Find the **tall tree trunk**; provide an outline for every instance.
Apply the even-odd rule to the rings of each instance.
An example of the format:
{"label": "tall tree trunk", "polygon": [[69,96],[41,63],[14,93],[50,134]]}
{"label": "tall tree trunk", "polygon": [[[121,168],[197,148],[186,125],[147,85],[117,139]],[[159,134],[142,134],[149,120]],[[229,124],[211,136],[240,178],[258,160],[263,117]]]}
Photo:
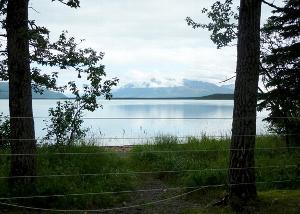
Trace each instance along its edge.
{"label": "tall tree trunk", "polygon": [[238,35],[237,57],[236,78],[235,86],[234,103],[230,158],[229,173],[229,193],[230,202],[233,208],[242,207],[244,203],[256,198],[257,194],[255,180],[255,170],[253,167],[255,166],[254,153],[255,145],[256,123],[257,91],[258,91],[260,46],[260,28],[261,6],[261,0],[241,0],[240,3]]}
{"label": "tall tree trunk", "polygon": [[[9,100],[11,132],[11,150],[12,154],[34,154],[36,151],[36,145],[34,129],[32,106],[31,75],[30,70],[28,28],[28,4],[29,0],[9,0],[7,8],[7,20],[6,24],[7,36],[8,63],[9,81]],[[11,167],[10,176],[32,176],[36,174],[36,161],[34,155],[28,155],[26,156],[12,156],[11,161]],[[26,185],[33,182],[33,178],[11,178],[11,184]]]}

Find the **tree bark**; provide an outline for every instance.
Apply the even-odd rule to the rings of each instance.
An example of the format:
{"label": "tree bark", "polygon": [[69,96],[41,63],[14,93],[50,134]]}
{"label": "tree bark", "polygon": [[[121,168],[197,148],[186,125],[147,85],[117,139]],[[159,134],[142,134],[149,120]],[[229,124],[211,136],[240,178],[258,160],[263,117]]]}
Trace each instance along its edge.
{"label": "tree bark", "polygon": [[256,126],[256,114],[258,87],[260,58],[260,29],[261,7],[261,0],[241,0],[240,4],[238,34],[237,59],[234,105],[230,156],[229,175],[229,197],[230,203],[233,208],[243,207],[244,204],[256,198],[257,194],[255,180],[255,162],[254,157]]}
{"label": "tree bark", "polygon": [[[9,86],[9,101],[11,133],[11,154],[36,154],[36,146],[32,106],[32,102],[31,79],[29,53],[28,20],[28,4],[29,0],[9,0],[7,8],[7,17],[6,21],[8,60]],[[33,178],[12,178],[15,176],[32,176],[36,175],[36,159],[34,155],[26,155],[24,156],[12,156],[11,160],[10,183],[15,186],[19,185],[25,185],[33,183]]]}

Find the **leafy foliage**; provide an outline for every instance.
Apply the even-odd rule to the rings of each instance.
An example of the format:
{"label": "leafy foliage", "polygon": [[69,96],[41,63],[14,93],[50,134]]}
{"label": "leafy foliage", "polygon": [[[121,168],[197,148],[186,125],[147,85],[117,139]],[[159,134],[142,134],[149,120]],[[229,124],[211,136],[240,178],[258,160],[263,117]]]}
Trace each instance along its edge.
{"label": "leafy foliage", "polygon": [[204,7],[201,12],[208,15],[206,16],[211,19],[211,23],[205,24],[197,23],[189,17],[186,18],[187,24],[191,26],[195,29],[195,28],[199,28],[206,29],[212,33],[210,37],[214,44],[216,44],[218,48],[224,47],[236,39],[237,35],[237,25],[234,20],[238,20],[238,14],[232,10],[232,0],[227,0],[223,3],[216,1],[211,7],[211,11]]}
{"label": "leafy foliage", "polygon": [[[84,111],[93,111],[102,106],[97,103],[97,97],[103,96],[107,99],[111,99],[111,87],[115,86],[118,82],[117,77],[110,80],[103,80],[106,75],[104,70],[105,66],[100,63],[104,56],[103,52],[98,52],[90,48],[79,48],[80,45],[84,40],[77,42],[74,37],[69,37],[67,31],[63,31],[55,42],[50,42],[50,32],[45,26],[38,26],[34,20],[28,20],[28,37],[30,48],[30,54],[32,86],[35,92],[43,93],[44,89],[50,89],[62,92],[68,90],[76,97],[72,101],[58,102],[56,108],[49,109],[49,116],[52,117],[48,122],[46,140],[56,136],[57,142],[61,143],[66,140],[68,144],[74,140],[85,136],[87,129],[80,129],[83,122],[81,118],[83,115]],[[83,87],[83,91],[77,86],[76,81],[70,81],[64,85],[58,85],[57,82],[59,75],[58,69],[72,72],[79,79],[86,78],[87,84]],[[7,68],[7,51],[5,47],[0,53],[0,80],[9,80]],[[77,8],[81,5],[79,0],[51,0],[56,1],[73,8]],[[7,1],[0,1],[2,22],[2,28],[5,29],[5,18]],[[45,73],[42,69],[44,66],[53,68],[51,73]],[[0,48],[7,45],[0,44]]]}
{"label": "leafy foliage", "polygon": [[[300,2],[296,0],[288,0],[283,8],[279,8],[273,11],[273,16],[270,17],[262,30],[262,36],[263,40],[262,49],[262,67],[263,81],[267,92],[261,94],[261,99],[263,100],[259,105],[260,110],[264,108],[272,111],[267,119],[271,126],[271,129],[277,133],[291,135],[295,134],[297,135],[300,129],[300,83],[300,51]],[[278,117],[284,117],[283,119]]]}
{"label": "leafy foliage", "polygon": [[[263,1],[266,4],[274,8],[273,15],[268,20],[261,30],[261,74],[264,85],[268,92],[262,92],[259,96],[260,102],[258,106],[258,110],[268,109],[271,112],[266,120],[270,123],[270,130],[274,131],[279,134],[297,134],[300,129],[300,107],[299,103],[300,99],[299,68],[300,44],[299,40],[300,32],[300,4],[298,0],[286,0],[283,8],[278,7],[274,4]],[[201,13],[206,13],[211,22],[207,24],[196,23],[189,17],[186,18],[187,24],[195,28],[201,28],[206,29],[211,32],[211,39],[218,48],[224,47],[231,44],[236,38],[237,34],[237,26],[236,21],[238,17],[237,13],[233,11],[233,4],[232,0],[225,0],[224,4],[217,0],[211,7],[211,10],[204,8]],[[278,117],[289,117],[284,119]]]}
{"label": "leafy foliage", "polygon": [[56,108],[49,108],[49,117],[51,118],[47,125],[47,134],[44,139],[48,140],[54,138],[59,146],[60,145],[65,144],[70,145],[74,143],[74,141],[79,140],[86,136],[86,132],[90,129],[86,128],[82,128],[84,111],[94,111],[100,107],[103,107],[97,103],[97,96],[104,96],[108,99],[112,98],[111,97],[110,88],[115,85],[116,85],[116,81],[105,81],[103,86],[99,87],[98,83],[95,76],[92,83],[96,87],[90,86],[84,86],[84,92],[81,96],[74,82],[69,82],[69,85],[73,94],[76,96],[73,102],[69,100],[64,102],[58,101]]}
{"label": "leafy foliage", "polygon": [[88,129],[82,129],[81,126],[83,122],[82,115],[83,117],[83,107],[81,102],[76,102],[76,103],[69,101],[57,102],[57,107],[49,109],[50,124],[48,120],[47,129],[46,127],[47,133],[44,139],[49,140],[55,137],[56,145],[62,145],[66,144],[70,145],[77,139],[84,138]]}
{"label": "leafy foliage", "polygon": [[7,148],[9,146],[9,142],[8,140],[10,137],[10,125],[9,118],[7,116],[3,116],[3,113],[0,113],[0,148]]}
{"label": "leafy foliage", "polygon": [[58,1],[70,7],[76,8],[80,7],[80,0],[52,0],[52,2],[57,1]]}

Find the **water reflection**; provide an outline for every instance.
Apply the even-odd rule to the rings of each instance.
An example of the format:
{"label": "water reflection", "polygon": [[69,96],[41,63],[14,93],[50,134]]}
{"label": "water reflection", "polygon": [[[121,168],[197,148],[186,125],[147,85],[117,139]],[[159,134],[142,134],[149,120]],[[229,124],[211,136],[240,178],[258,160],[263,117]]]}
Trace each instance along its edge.
{"label": "water reflection", "polygon": [[[86,119],[83,126],[90,127],[90,131],[89,136],[94,136],[104,138],[116,137],[119,138],[138,138],[151,137],[163,134],[182,136],[196,136],[204,134],[211,135],[230,135],[232,119],[202,119],[198,120],[192,119],[105,119]],[[85,117],[101,118],[105,117],[122,118],[207,118],[232,118],[233,101],[213,101],[191,100],[120,100],[104,101],[100,101],[103,105],[103,109],[99,109],[94,112],[86,112]],[[34,115],[40,117],[48,117],[48,108],[56,105],[56,100],[33,100]],[[45,124],[44,119],[35,119],[36,134],[38,138],[45,136]],[[142,141],[138,140],[112,140],[102,139],[101,143],[111,145],[130,144]],[[262,122],[260,117],[257,120],[257,133],[266,133],[266,124]],[[8,113],[8,100],[0,100],[1,111]],[[258,113],[259,117],[267,116],[267,112]]]}

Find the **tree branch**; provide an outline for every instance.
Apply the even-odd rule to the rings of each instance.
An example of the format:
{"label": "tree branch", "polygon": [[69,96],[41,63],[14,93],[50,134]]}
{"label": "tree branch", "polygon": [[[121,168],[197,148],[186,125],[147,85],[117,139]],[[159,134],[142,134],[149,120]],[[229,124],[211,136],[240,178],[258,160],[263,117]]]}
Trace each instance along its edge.
{"label": "tree branch", "polygon": [[52,2],[54,1],[58,1],[65,5],[70,6],[68,7],[76,8],[80,7],[80,1],[78,0],[52,0]]}
{"label": "tree branch", "polygon": [[264,92],[258,85],[258,91],[259,89],[260,93],[264,94]]}
{"label": "tree branch", "polygon": [[223,83],[228,81],[236,77],[236,76],[237,75],[233,76],[218,83]]}
{"label": "tree branch", "polygon": [[262,2],[273,8],[278,9],[276,10],[280,10],[283,9],[277,6],[272,3],[267,2],[266,0],[262,0]]}
{"label": "tree branch", "polygon": [[40,14],[41,13],[32,7],[27,7],[29,8],[36,12],[36,13]]}

